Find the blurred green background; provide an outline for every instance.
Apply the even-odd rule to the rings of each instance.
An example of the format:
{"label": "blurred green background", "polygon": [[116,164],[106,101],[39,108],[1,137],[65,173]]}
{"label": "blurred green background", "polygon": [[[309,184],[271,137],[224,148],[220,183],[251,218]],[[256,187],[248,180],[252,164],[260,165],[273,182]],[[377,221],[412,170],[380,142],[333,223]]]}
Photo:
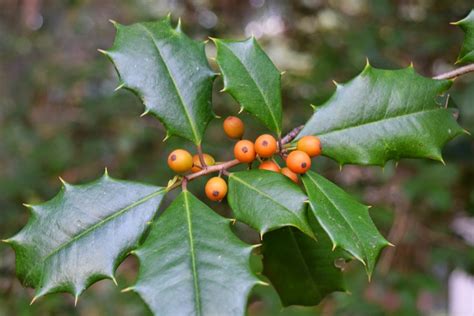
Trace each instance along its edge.
{"label": "blurred green background", "polygon": [[[334,90],[332,79],[343,83],[358,74],[364,66],[367,56],[375,67],[394,68],[406,67],[411,61],[420,74],[431,76],[452,68],[463,39],[462,30],[448,24],[465,16],[474,5],[472,0],[407,0],[403,1],[375,0],[195,0],[183,1],[161,0],[114,1],[110,0],[0,0],[0,239],[13,235],[27,222],[29,212],[20,204],[44,201],[55,195],[60,186],[58,175],[73,183],[88,181],[98,177],[107,165],[111,176],[164,185],[172,175],[165,163],[167,154],[177,146],[193,147],[177,138],[162,143],[165,134],[162,126],[152,117],[138,117],[144,108],[135,96],[126,91],[113,92],[118,82],[113,66],[96,49],[111,47],[115,30],[108,20],[112,19],[124,24],[160,18],[171,12],[174,22],[181,16],[184,30],[194,39],[205,40],[208,36],[241,39],[254,34],[280,70],[287,72],[283,77],[284,117],[285,131],[305,122],[312,113],[311,104],[322,104]],[[356,263],[347,266],[350,295],[341,293],[332,295],[316,308],[292,307],[283,310],[274,291],[269,288],[255,288],[249,301],[249,315],[445,315],[448,311],[448,280],[452,270],[459,269],[474,273],[474,251],[459,232],[468,218],[474,216],[474,140],[470,137],[462,136],[448,144],[444,151],[446,166],[434,162],[407,160],[396,166],[390,162],[385,168],[346,166],[340,171],[335,163],[319,157],[314,168],[373,206],[370,213],[383,234],[398,247],[384,251],[372,281],[368,282],[362,267]],[[0,244],[0,315],[140,315],[149,313],[134,293],[120,293],[120,289],[133,283],[138,263],[131,257],[118,270],[119,289],[109,281],[98,282],[82,295],[75,309],[71,296],[62,294],[50,295],[29,306],[33,290],[23,288],[15,277],[14,252],[4,244]],[[456,80],[450,95],[459,108],[459,119],[464,128],[474,132],[474,74]],[[231,158],[231,142],[222,136],[220,120],[214,120],[207,131],[204,149],[221,161]],[[239,107],[230,97],[216,92],[214,98],[215,112],[222,116],[238,113]],[[243,115],[251,139],[264,128],[248,115]],[[244,240],[255,241],[255,234],[241,224],[236,230]],[[191,190],[202,197],[203,191],[199,183],[192,183]],[[223,203],[214,208],[226,214],[229,208]],[[209,56],[216,54],[210,42],[207,46]],[[215,81],[215,92],[222,87],[221,78]]]}

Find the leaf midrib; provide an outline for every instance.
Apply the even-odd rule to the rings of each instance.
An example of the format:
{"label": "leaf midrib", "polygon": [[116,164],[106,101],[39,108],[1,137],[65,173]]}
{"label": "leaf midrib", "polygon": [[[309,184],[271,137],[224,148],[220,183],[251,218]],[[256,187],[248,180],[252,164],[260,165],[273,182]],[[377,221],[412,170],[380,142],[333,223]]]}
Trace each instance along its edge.
{"label": "leaf midrib", "polygon": [[180,101],[179,103],[182,107],[185,113],[185,117],[186,117],[190,125],[194,138],[197,143],[200,142],[200,138],[198,135],[194,120],[192,118],[184,101],[184,99],[179,90],[176,82],[165,60],[155,39],[150,29],[145,25],[140,23],[139,25],[145,32],[149,36],[153,43],[156,51],[164,66],[173,85],[175,91]]}
{"label": "leaf midrib", "polygon": [[304,224],[297,215],[279,202],[275,200],[269,195],[264,192],[261,191],[255,187],[247,183],[234,174],[230,176],[233,178],[244,185],[265,197],[279,206],[287,212],[291,214],[294,218],[296,218],[300,225],[303,227],[305,226]]}
{"label": "leaf midrib", "polygon": [[52,250],[52,252],[45,257],[40,261],[35,264],[30,270],[25,277],[26,280],[31,273],[38,265],[43,263],[56,254],[89,233],[104,225],[110,221],[123,214],[129,210],[141,204],[142,204],[160,194],[167,191],[165,188],[160,188],[160,189],[127,206],[108,216],[103,219],[72,238],[68,241],[59,245],[59,246]]}
{"label": "leaf midrib", "polygon": [[401,117],[414,116],[421,114],[425,114],[429,112],[439,111],[443,111],[446,109],[440,108],[434,108],[436,109],[424,110],[399,115],[387,118],[384,118],[372,121],[362,123],[346,127],[343,127],[334,129],[324,132],[317,132],[318,137],[319,136],[323,136],[328,135],[333,133],[344,132],[348,130],[357,128],[368,125],[377,124],[382,124],[387,122],[388,121],[395,120],[401,118]]}
{"label": "leaf midrib", "polygon": [[[354,256],[364,264],[368,264],[368,259],[366,251],[360,238],[357,233],[357,232],[351,224],[350,222],[340,210],[332,199],[330,199],[326,192],[322,187],[318,185],[317,181],[309,174],[311,173],[307,173],[308,178],[310,179],[323,194],[330,203],[338,212],[352,231],[356,237],[360,246],[360,249],[365,260],[361,258],[357,258],[358,256],[359,255],[353,253],[353,251],[350,251]],[[316,219],[317,217],[319,222],[319,219],[316,215]]]}
{"label": "leaf midrib", "polygon": [[188,232],[188,236],[190,245],[191,261],[193,277],[193,283],[195,294],[195,300],[197,311],[197,315],[201,315],[201,310],[200,291],[198,283],[198,279],[196,263],[194,244],[193,231],[191,219],[191,210],[189,206],[188,193],[183,191],[184,197],[186,214],[187,220]]}
{"label": "leaf midrib", "polygon": [[262,90],[262,89],[252,75],[252,74],[246,66],[234,52],[224,44],[222,44],[222,47],[225,47],[236,59],[242,66],[246,71],[252,82],[253,82],[262,98],[275,125],[276,130],[277,129],[278,133],[280,133],[280,130],[279,125],[270,107],[269,102]]}

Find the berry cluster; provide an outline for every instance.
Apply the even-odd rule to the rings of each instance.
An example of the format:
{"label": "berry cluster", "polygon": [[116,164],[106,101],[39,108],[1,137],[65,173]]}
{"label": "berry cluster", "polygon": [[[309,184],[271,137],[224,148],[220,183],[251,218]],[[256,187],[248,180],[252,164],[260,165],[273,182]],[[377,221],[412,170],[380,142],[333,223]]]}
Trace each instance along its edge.
{"label": "berry cluster", "polygon": [[[224,120],[223,127],[224,131],[228,137],[238,140],[234,146],[233,153],[237,162],[251,164],[256,158],[260,162],[259,169],[282,173],[297,184],[299,180],[298,174],[302,174],[311,168],[311,158],[321,154],[321,144],[319,138],[315,136],[305,136],[298,140],[296,147],[285,147],[270,134],[265,134],[261,135],[253,142],[249,140],[242,139],[245,128],[244,123],[238,117],[230,116]],[[196,173],[216,164],[215,160],[210,154],[197,154],[193,156],[187,151],[182,149],[176,149],[168,156],[168,164],[171,169],[179,174],[184,174],[189,172]],[[227,195],[227,183],[221,178],[221,174],[218,176],[210,178],[206,184],[205,189],[206,196],[213,201],[220,201]],[[281,158],[285,161],[286,167],[280,168],[279,164],[273,159],[274,154],[279,154]]]}

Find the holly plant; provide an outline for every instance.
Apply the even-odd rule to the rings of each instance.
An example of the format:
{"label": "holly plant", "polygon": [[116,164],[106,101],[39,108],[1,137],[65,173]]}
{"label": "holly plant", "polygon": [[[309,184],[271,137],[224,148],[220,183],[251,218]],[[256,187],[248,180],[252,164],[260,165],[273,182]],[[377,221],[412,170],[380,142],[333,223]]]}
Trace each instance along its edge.
{"label": "holly plant", "polygon": [[[137,281],[124,290],[137,292],[153,313],[160,315],[244,315],[249,294],[257,284],[274,286],[283,305],[316,305],[332,291],[345,291],[344,272],[340,263],[356,260],[362,264],[370,279],[382,250],[391,244],[379,232],[369,216],[369,208],[329,180],[310,169],[317,156],[323,155],[337,161],[340,165],[349,164],[384,166],[390,160],[397,161],[403,158],[426,158],[443,162],[442,147],[454,137],[467,132],[459,126],[446,96],[454,78],[474,69],[471,64],[431,79],[417,74],[412,65],[398,71],[373,68],[368,61],[358,76],[344,84],[336,84],[336,90],[329,100],[316,108],[305,125],[292,129],[285,136],[282,126],[281,74],[253,37],[242,41],[211,39],[217,49],[216,60],[219,73],[210,66],[205,51],[206,42],[192,40],[167,17],[159,21],[122,25],[113,21],[116,31],[115,44],[108,50],[100,50],[115,65],[120,81],[119,87],[135,92],[145,106],[145,113],[157,118],[166,128],[167,136],[179,136],[195,144],[196,152],[194,156],[186,150],[176,149],[169,154],[167,164],[177,175],[164,186],[114,179],[106,173],[91,183],[75,185],[64,182],[61,191],[49,201],[34,205],[24,204],[31,212],[28,223],[19,233],[5,241],[15,249],[17,275],[24,285],[36,289],[32,303],[48,293],[69,292],[77,299],[84,290],[101,279],[110,279],[116,283],[114,275],[117,268],[128,255],[132,254],[140,260]],[[245,125],[239,117],[231,116],[223,120],[223,132],[235,142],[233,160],[216,163],[214,157],[204,153],[202,144],[208,122],[217,118],[212,109],[213,80],[222,75],[224,85],[221,91],[228,93],[240,104],[242,110],[255,116],[269,131],[254,140],[245,139]],[[458,63],[474,62],[474,10],[457,24],[466,32]],[[233,233],[232,226],[238,220],[260,233],[261,244],[246,244]],[[206,205],[187,189],[187,184],[195,178],[210,176],[203,190],[210,201]],[[226,198],[234,218],[225,218],[213,211],[209,206]],[[181,192],[160,216],[155,216],[165,195],[175,189]],[[250,260],[252,256],[264,266],[259,272],[251,268]],[[244,165],[244,171],[231,171],[236,165]]]}

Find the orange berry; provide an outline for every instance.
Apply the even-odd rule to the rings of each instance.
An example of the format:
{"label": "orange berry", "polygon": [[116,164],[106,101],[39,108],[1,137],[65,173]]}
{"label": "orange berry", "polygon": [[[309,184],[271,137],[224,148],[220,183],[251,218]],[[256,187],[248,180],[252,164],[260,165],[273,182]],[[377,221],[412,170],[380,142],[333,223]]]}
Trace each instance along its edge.
{"label": "orange berry", "polygon": [[182,149],[178,149],[171,152],[171,153],[168,157],[168,161],[167,161],[170,168],[174,171],[178,173],[184,173],[188,171],[192,168],[193,164],[193,160],[191,154],[187,151]]}
{"label": "orange berry", "polygon": [[210,200],[214,201],[218,201],[222,200],[225,196],[227,192],[227,183],[222,178],[218,177],[211,177],[207,182],[205,186],[205,191],[206,195]]}
{"label": "orange berry", "polygon": [[286,176],[292,180],[293,182],[297,183],[299,182],[298,175],[292,171],[287,167],[285,167],[280,170],[281,174],[282,174]]}
{"label": "orange berry", "polygon": [[260,157],[264,158],[268,158],[272,156],[276,152],[277,148],[277,143],[275,139],[272,135],[267,134],[263,134],[256,139],[255,144],[255,150]]}
{"label": "orange berry", "polygon": [[244,133],[244,124],[240,118],[233,116],[229,116],[224,120],[223,125],[224,132],[225,132],[227,136],[233,139],[241,139]]}
{"label": "orange berry", "polygon": [[298,150],[296,150],[291,152],[288,156],[286,160],[286,163],[289,169],[294,172],[298,174],[301,174],[306,172],[311,166],[311,160],[309,156],[306,152]]}
{"label": "orange berry", "polygon": [[271,171],[278,172],[280,172],[280,168],[278,164],[273,161],[269,160],[263,162],[259,165],[259,169]]}
{"label": "orange berry", "polygon": [[234,149],[234,154],[235,158],[241,162],[246,163],[251,163],[255,158],[255,150],[254,145],[251,141],[247,140],[240,140],[235,144]]}
{"label": "orange berry", "polygon": [[321,143],[319,138],[315,136],[303,136],[297,143],[297,149],[306,152],[310,157],[314,157],[320,155],[321,153]]}
{"label": "orange berry", "polygon": [[[198,154],[195,154],[192,159],[193,159],[193,166],[191,170],[194,173],[199,171],[202,170],[201,162]],[[211,166],[215,164],[215,160],[211,155],[207,154],[203,154],[204,161],[207,166]]]}

